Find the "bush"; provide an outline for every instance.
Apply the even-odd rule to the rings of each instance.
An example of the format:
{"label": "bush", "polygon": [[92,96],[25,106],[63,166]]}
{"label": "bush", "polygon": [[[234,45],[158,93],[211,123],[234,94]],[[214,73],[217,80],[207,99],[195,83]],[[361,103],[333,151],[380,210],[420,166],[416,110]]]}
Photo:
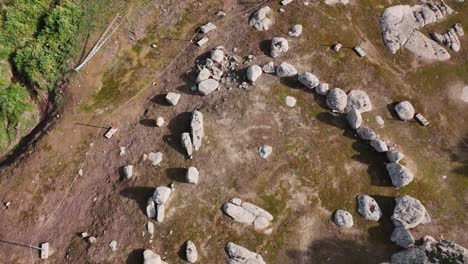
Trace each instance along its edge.
{"label": "bush", "polygon": [[32,107],[29,102],[29,95],[24,87],[18,84],[13,84],[9,87],[4,89],[0,89],[0,119],[5,120],[8,126],[14,126],[20,121],[21,117],[25,112],[30,111]]}

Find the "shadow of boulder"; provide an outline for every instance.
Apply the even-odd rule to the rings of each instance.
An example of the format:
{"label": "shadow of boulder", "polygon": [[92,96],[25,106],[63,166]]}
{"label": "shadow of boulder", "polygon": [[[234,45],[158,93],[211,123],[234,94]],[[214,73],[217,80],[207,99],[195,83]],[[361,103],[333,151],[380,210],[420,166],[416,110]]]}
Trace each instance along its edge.
{"label": "shadow of boulder", "polygon": [[364,164],[368,165],[367,173],[369,174],[371,184],[375,186],[379,186],[392,187],[391,180],[385,166],[387,162],[386,154],[376,152],[370,145],[369,143],[365,141],[360,140],[353,142],[352,147],[358,154],[352,156],[352,159]]}
{"label": "shadow of boulder", "polygon": [[267,56],[271,58],[270,53],[271,55],[271,43],[272,43],[271,39],[266,39],[268,40],[264,40],[260,41],[259,46],[260,50]]}
{"label": "shadow of boulder", "polygon": [[167,93],[163,93],[165,94],[161,94],[154,96],[151,100],[152,102],[162,106],[172,106],[166,99],[166,97]]}
{"label": "shadow of boulder", "polygon": [[139,122],[140,124],[145,126],[148,127],[154,127],[156,126],[156,122],[155,119],[141,119]]}
{"label": "shadow of boulder", "polygon": [[177,116],[170,120],[168,127],[171,134],[163,136],[163,141],[182,155],[187,156],[185,151],[181,143],[181,137],[182,133],[186,132],[190,132],[190,124],[192,116],[192,112],[184,112],[177,115]]}
{"label": "shadow of boulder", "polygon": [[134,249],[128,256],[126,262],[126,264],[139,264],[143,263],[144,259],[143,257],[143,253],[145,249]]}
{"label": "shadow of boulder", "polygon": [[148,200],[148,198],[152,196],[155,190],[155,188],[149,187],[128,187],[121,191],[120,194],[121,195],[127,198],[135,200],[143,214],[146,215],[146,208]]}
{"label": "shadow of boulder", "polygon": [[185,183],[187,182],[186,179],[187,168],[169,168],[167,169],[166,170],[166,176],[170,179],[174,181]]}

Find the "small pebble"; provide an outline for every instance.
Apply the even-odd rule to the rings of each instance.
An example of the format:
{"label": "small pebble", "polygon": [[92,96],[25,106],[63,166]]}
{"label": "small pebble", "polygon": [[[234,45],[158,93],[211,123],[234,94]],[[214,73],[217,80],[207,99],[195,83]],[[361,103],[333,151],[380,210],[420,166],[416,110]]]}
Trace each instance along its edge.
{"label": "small pebble", "polygon": [[291,96],[286,96],[285,101],[286,105],[289,107],[293,107],[295,106],[297,102],[296,98],[295,98]]}

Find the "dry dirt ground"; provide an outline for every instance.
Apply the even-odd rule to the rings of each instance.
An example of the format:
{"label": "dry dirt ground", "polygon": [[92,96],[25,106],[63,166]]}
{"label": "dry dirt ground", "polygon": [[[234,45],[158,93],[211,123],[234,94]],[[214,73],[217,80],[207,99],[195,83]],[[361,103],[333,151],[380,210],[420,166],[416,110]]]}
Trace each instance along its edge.
{"label": "dry dirt ground", "polygon": [[[468,39],[462,39],[462,51],[447,62],[420,62],[404,51],[392,56],[383,46],[378,22],[384,8],[401,1],[351,1],[351,5],[331,7],[315,0],[306,8],[299,0],[287,6],[284,14],[278,13],[279,1],[266,1],[274,10],[276,23],[269,32],[257,32],[248,27],[247,20],[257,1],[175,1],[151,2],[129,19],[109,42],[83,70],[71,76],[63,112],[52,127],[23,159],[4,167],[1,172],[0,201],[11,202],[10,208],[0,207],[0,240],[28,245],[48,241],[54,251],[48,261],[39,261],[37,251],[0,242],[0,258],[2,263],[140,263],[142,250],[149,248],[160,254],[170,263],[183,263],[181,252],[184,242],[191,238],[199,248],[200,263],[221,263],[225,261],[224,244],[231,240],[261,254],[268,263],[377,263],[387,260],[396,249],[389,240],[392,226],[389,220],[395,196],[409,194],[421,200],[433,218],[431,223],[411,230],[417,239],[426,234],[447,239],[468,247],[466,212],[468,200],[468,139],[468,105],[453,95],[468,83]],[[333,86],[349,90],[359,88],[369,93],[375,108],[364,116],[365,123],[374,128],[382,138],[397,145],[406,154],[405,163],[416,173],[415,182],[399,190],[392,188],[384,167],[385,157],[375,153],[352,133],[343,118],[331,115],[324,106],[323,98],[303,89],[295,82],[266,75],[247,89],[223,87],[210,96],[202,97],[191,91],[195,76],[192,71],[195,60],[221,44],[229,53],[236,46],[241,56],[256,55],[258,65],[272,59],[265,54],[268,40],[275,36],[285,36],[294,23],[302,24],[305,30],[300,38],[290,40],[290,51],[274,62],[289,61],[301,72],[310,71]],[[274,215],[272,235],[261,234],[224,216],[220,208],[224,202],[235,196],[262,206]],[[155,187],[172,183],[176,185],[163,223],[157,223],[153,240],[145,231],[145,205]],[[201,150],[195,153],[193,160],[187,159],[181,149],[180,134],[189,130],[190,112],[198,108],[204,115],[206,136]],[[408,98],[431,123],[430,127],[421,127],[415,122],[399,122],[389,110],[392,103]],[[355,197],[362,193],[374,196],[384,210],[384,216],[380,222],[367,222],[357,214]],[[216,10],[224,10],[229,18],[217,23],[218,29],[209,33],[210,41],[203,49],[188,42],[200,24],[217,19]],[[351,229],[338,229],[330,220],[333,211],[341,207],[353,213],[355,224]],[[459,13],[432,28],[442,30],[459,20],[468,29],[467,4],[448,2]],[[202,172],[198,186],[183,183],[185,168],[195,166]],[[155,168],[142,160],[142,155],[151,151],[165,154],[161,166]],[[362,35],[366,36],[363,46],[369,55],[361,60],[348,48],[356,44]],[[167,106],[162,99],[168,91],[177,91],[183,95],[177,106]],[[135,164],[135,176],[130,180],[122,180],[121,169],[128,164]],[[273,153],[266,161],[258,156],[258,148],[265,144],[273,146]],[[103,139],[104,127],[112,126],[120,128],[111,140]],[[337,55],[328,46],[339,39],[346,47]],[[288,108],[283,101],[287,94],[299,99],[296,107]],[[91,246],[80,235],[81,231],[97,236],[97,242]],[[166,125],[159,129],[150,124],[158,115],[166,118]],[[112,239],[118,242],[118,250],[112,253],[107,245]],[[376,114],[385,119],[385,127],[379,128],[375,121]],[[126,147],[126,155],[119,156],[120,146]],[[78,175],[79,168],[83,168],[83,176]],[[149,48],[155,42],[158,48]]]}

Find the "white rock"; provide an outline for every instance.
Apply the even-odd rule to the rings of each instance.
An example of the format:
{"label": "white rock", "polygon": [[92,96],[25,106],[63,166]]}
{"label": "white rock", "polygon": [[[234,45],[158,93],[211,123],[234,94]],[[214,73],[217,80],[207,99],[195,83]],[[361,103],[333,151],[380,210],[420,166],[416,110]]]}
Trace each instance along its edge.
{"label": "white rock", "polygon": [[164,221],[165,213],[165,208],[164,204],[158,204],[156,209],[157,213],[156,218],[157,222],[159,222],[160,223]]}
{"label": "white rock", "polygon": [[204,37],[197,42],[198,47],[199,46],[202,46],[206,44],[209,40],[209,38],[205,36],[206,37]]}
{"label": "white rock", "polygon": [[192,241],[190,241],[190,240],[186,242],[186,258],[188,262],[192,263],[196,263],[196,262],[198,259],[198,254],[197,249],[195,245]]}
{"label": "white rock", "polygon": [[268,17],[267,17],[270,13],[271,12],[271,8],[269,6],[265,6],[260,9],[253,14],[249,20],[249,25],[259,31],[267,31],[269,28],[273,23],[273,21]]}
{"label": "white rock", "polygon": [[390,176],[393,186],[397,188],[400,188],[407,185],[412,182],[414,178],[414,174],[406,167],[398,163],[389,163],[385,166]]}
{"label": "white rock", "polygon": [[92,244],[96,243],[97,239],[93,236],[88,236],[90,237],[87,237],[88,242],[91,244]]}
{"label": "white rock", "polygon": [[108,245],[111,250],[111,251],[115,252],[117,249],[117,242],[114,240],[112,240]]}
{"label": "white rock", "polygon": [[216,26],[211,22],[208,23],[200,27],[200,29],[204,34],[208,33],[208,32],[213,30],[216,29]]}
{"label": "white rock", "polygon": [[146,227],[147,231],[151,236],[152,237],[153,237],[154,231],[154,224],[151,222],[147,222]]}
{"label": "white rock", "polygon": [[415,112],[414,108],[410,102],[408,101],[404,101],[395,105],[394,110],[395,108],[396,113],[401,120],[406,121],[413,119]]}
{"label": "white rock", "polygon": [[271,146],[265,145],[261,147],[260,146],[259,153],[260,157],[264,158],[265,160],[272,152],[273,148]]}
{"label": "white rock", "polygon": [[198,84],[203,81],[209,79],[212,75],[211,71],[207,68],[203,68],[199,73],[197,76],[196,83]]}
{"label": "white rock", "polygon": [[254,219],[255,220],[256,216],[242,207],[240,206],[235,205],[229,202],[228,202],[223,205],[223,210],[225,213],[236,221],[241,223],[248,224],[253,224]]}
{"label": "white rock", "polygon": [[259,216],[265,217],[268,221],[272,221],[273,220],[273,216],[270,213],[263,209],[251,203],[246,202],[242,202],[242,207],[254,215],[258,217]]}
{"label": "white rock", "polygon": [[372,104],[369,97],[366,92],[365,92],[361,90],[352,90],[348,93],[347,98],[347,105],[345,109],[345,113],[353,108],[354,108],[358,110],[362,113],[367,112],[372,110]]}
{"label": "white rock", "polygon": [[202,140],[204,136],[204,132],[203,115],[200,111],[194,111],[192,116],[191,125],[192,142],[194,150],[197,151],[199,150],[202,144]]}
{"label": "white rock", "polygon": [[294,1],[292,0],[282,0],[281,3],[283,6],[284,6]]}
{"label": "white rock", "polygon": [[159,165],[162,161],[163,155],[161,152],[157,152],[157,153],[150,152],[148,155],[148,160],[155,166]]}
{"label": "white rock", "polygon": [[146,210],[146,211],[148,218],[152,219],[156,217],[156,206],[154,200],[151,198],[150,197],[147,203]]}
{"label": "white rock", "polygon": [[[275,68],[274,63],[275,62],[271,61],[269,62],[264,65],[263,65],[262,69],[264,73],[266,73],[270,74],[275,73]],[[467,100],[468,102],[468,99]]]}
{"label": "white rock", "polygon": [[182,145],[188,156],[191,157],[193,153],[193,147],[190,135],[189,133],[182,133],[181,138]]}
{"label": "white rock", "polygon": [[315,90],[317,94],[322,95],[327,95],[329,91],[329,84],[327,83],[320,83],[316,88],[315,86]]}
{"label": "white rock", "polygon": [[193,167],[189,167],[187,170],[186,177],[187,182],[193,184],[198,184],[199,176],[199,172],[197,168]]}
{"label": "white rock", "polygon": [[276,67],[276,73],[278,77],[295,77],[297,74],[298,73],[296,69],[290,64],[286,62],[282,62],[279,66]]}
{"label": "white rock", "polygon": [[289,46],[288,42],[285,38],[279,37],[274,37],[271,42],[271,55],[274,59],[275,58],[285,53],[289,50]]}
{"label": "white rock", "polygon": [[335,111],[342,112],[344,111],[347,105],[347,96],[345,92],[342,89],[338,88],[333,88],[328,92],[327,97],[327,102],[326,100],[327,105],[330,109]]}
{"label": "white rock", "polygon": [[214,49],[211,53],[211,58],[214,62],[221,63],[224,59],[224,53],[222,49]]}
{"label": "white rock", "polygon": [[172,105],[174,106],[177,105],[178,102],[181,96],[181,95],[176,93],[170,92],[166,95],[166,100]]}
{"label": "white rock", "polygon": [[352,215],[348,212],[344,210],[339,209],[335,212],[334,217],[334,222],[337,226],[344,227],[348,228],[353,226],[353,220]]}
{"label": "white rock", "polygon": [[170,194],[171,196],[171,189],[167,187],[163,186],[159,186],[161,187],[157,187],[152,197],[153,197],[154,202],[159,205],[163,204],[168,201]]}
{"label": "white rock", "polygon": [[265,217],[261,216],[258,216],[254,221],[253,225],[255,230],[263,230],[267,229],[270,224],[270,222]]}
{"label": "white rock", "polygon": [[385,122],[383,118],[381,116],[377,115],[375,118],[376,123],[381,127],[383,127]]}
{"label": "white rock", "polygon": [[156,126],[158,127],[162,127],[164,125],[165,121],[163,117],[157,117],[156,120]]}
{"label": "white rock", "polygon": [[289,36],[294,37],[299,37],[302,33],[303,29],[302,25],[298,24],[294,25],[288,33]]}
{"label": "white rock", "polygon": [[120,147],[119,157],[120,156],[122,156],[126,154],[126,148],[124,147]]}
{"label": "white rock", "polygon": [[126,179],[130,179],[133,175],[133,165],[128,165],[123,168],[124,175]]}
{"label": "white rock", "polygon": [[210,94],[216,90],[217,90],[219,86],[219,82],[217,80],[211,79],[201,81],[198,85],[198,90],[201,95],[205,96]]}
{"label": "white rock", "polygon": [[239,198],[236,197],[232,198],[228,201],[235,205],[241,206],[242,204],[242,200]]}
{"label": "white rock", "polygon": [[366,220],[375,221],[379,221],[382,215],[382,213],[380,208],[376,201],[371,197],[367,195],[359,195],[357,198],[358,206],[358,210],[359,214],[363,216]]}
{"label": "white rock", "polygon": [[425,208],[419,200],[408,195],[406,195],[395,199],[396,203],[391,219],[393,223],[396,227],[403,227],[407,229],[413,228],[420,224],[428,223],[430,222],[430,218]]}
{"label": "white rock", "polygon": [[143,264],[162,264],[161,256],[148,249],[146,249],[143,253],[143,260],[144,258]]}
{"label": "white rock", "polygon": [[254,83],[262,74],[262,68],[258,65],[252,65],[248,67],[247,72],[247,78],[250,82]]}
{"label": "white rock", "polygon": [[319,85],[320,83],[319,79],[316,76],[309,72],[304,72],[304,73],[299,75],[297,80],[307,88],[309,89],[313,89]]}
{"label": "white rock", "polygon": [[285,98],[285,102],[288,107],[293,107],[295,106],[297,102],[296,98],[295,98],[291,96],[286,96]]}

